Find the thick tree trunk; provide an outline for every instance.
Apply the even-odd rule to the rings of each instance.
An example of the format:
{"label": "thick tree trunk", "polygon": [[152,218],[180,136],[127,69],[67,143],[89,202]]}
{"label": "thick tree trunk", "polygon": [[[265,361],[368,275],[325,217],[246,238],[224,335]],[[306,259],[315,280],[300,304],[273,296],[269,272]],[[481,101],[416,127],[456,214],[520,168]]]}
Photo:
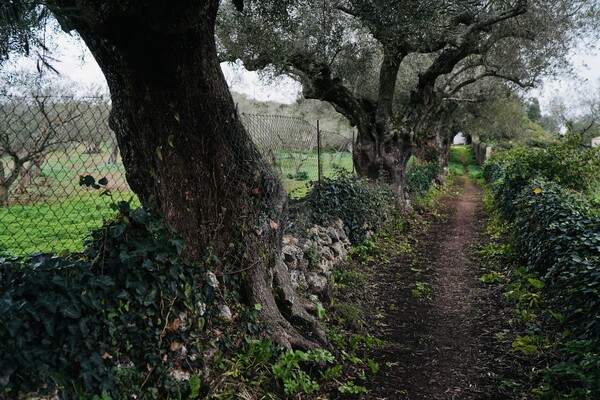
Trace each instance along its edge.
{"label": "thick tree trunk", "polygon": [[397,190],[399,198],[403,198],[406,165],[411,154],[412,144],[411,130],[397,129],[393,120],[393,103],[397,74],[403,55],[390,50],[385,56],[380,69],[379,90],[376,103],[367,99],[359,99],[338,79],[332,76],[332,71],[328,65],[316,63],[302,55],[293,58],[293,65],[303,84],[303,92],[305,97],[329,102],[339,112],[347,118],[352,125],[357,127],[357,141],[354,147],[353,158],[356,174],[372,181],[381,181],[389,184]]}
{"label": "thick tree trunk", "polygon": [[389,184],[396,189],[401,199],[404,194],[405,173],[408,161],[410,159],[412,146],[410,135],[390,132],[382,138],[370,133],[365,133],[359,130],[358,139],[354,149],[353,158],[355,168],[358,175],[373,181],[381,181]]}
{"label": "thick tree trunk", "polygon": [[[261,157],[239,119],[217,58],[213,31],[218,1],[205,1],[170,4],[159,2],[151,6],[142,6],[82,1],[79,5],[83,18],[70,21],[91,50],[107,78],[112,100],[110,124],[117,137],[129,185],[142,201],[154,203],[186,242],[186,257],[197,258],[211,250],[221,255],[234,270],[245,272],[248,303],[262,303],[264,320],[270,324],[282,343],[290,346],[311,347],[326,341],[314,319],[307,315],[289,288],[278,288],[277,283],[287,282],[277,274],[285,273],[279,267],[282,232],[286,219],[286,195],[279,180]],[[277,288],[289,295],[277,303],[273,293]],[[290,323],[291,319],[302,320],[297,331]],[[227,275],[235,271],[216,271]]]}
{"label": "thick tree trunk", "polygon": [[440,162],[440,157],[439,142],[436,128],[432,128],[430,132],[429,132],[421,138],[413,149],[412,153],[419,161],[424,162]]}

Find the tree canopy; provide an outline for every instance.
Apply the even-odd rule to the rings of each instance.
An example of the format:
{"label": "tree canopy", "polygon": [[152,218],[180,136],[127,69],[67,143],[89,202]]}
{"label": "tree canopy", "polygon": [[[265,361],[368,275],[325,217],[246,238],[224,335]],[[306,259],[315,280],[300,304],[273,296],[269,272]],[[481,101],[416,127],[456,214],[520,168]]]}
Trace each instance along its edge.
{"label": "tree canopy", "polygon": [[250,0],[242,14],[224,8],[217,30],[222,60],[241,59],[249,70],[261,69],[271,65],[275,73],[288,74],[303,83],[304,96],[330,102],[358,128],[359,133],[355,163],[360,174],[375,179],[383,177],[401,189],[404,167],[413,146],[424,144],[422,138],[431,134],[440,119],[455,107],[447,107],[448,102],[461,101],[466,88],[481,80],[501,80],[518,87],[530,87],[537,84],[542,75],[552,73],[567,66],[567,51],[582,30],[597,22],[594,17],[598,3],[587,1],[547,0],[541,1],[438,1],[434,2],[353,0],[320,2],[288,0],[274,4]]}

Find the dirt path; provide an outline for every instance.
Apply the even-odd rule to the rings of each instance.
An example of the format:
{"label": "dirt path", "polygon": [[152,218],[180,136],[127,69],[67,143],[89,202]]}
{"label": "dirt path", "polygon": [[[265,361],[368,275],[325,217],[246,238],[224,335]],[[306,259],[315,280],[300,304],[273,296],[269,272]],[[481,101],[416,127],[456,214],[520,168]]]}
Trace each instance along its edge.
{"label": "dirt path", "polygon": [[494,398],[485,382],[485,377],[490,375],[488,367],[493,361],[492,356],[484,352],[487,333],[481,322],[481,314],[477,262],[474,258],[474,246],[482,240],[483,219],[481,208],[481,190],[470,180],[465,178],[462,182],[461,195],[444,199],[442,217],[433,222],[425,232],[418,235],[413,263],[406,257],[391,261],[389,265],[378,268],[373,281],[374,297],[386,302],[385,323],[380,334],[389,343],[373,355],[381,366],[381,371],[368,386],[371,399],[481,399]]}

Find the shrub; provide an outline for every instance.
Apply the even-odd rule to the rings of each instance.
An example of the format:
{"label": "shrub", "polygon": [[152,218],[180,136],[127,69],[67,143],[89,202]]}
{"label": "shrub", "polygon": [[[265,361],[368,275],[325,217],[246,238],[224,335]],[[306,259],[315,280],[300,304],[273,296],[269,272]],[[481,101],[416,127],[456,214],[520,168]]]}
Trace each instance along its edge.
{"label": "shrub", "polygon": [[[548,324],[558,338],[551,356],[556,360],[554,364],[542,371],[543,383],[532,392],[539,398],[565,399],[596,398],[600,395],[600,358],[598,352],[600,340],[600,212],[594,194],[598,189],[600,162],[600,149],[580,148],[578,136],[570,135],[558,143],[549,145],[546,150],[517,148],[497,154],[484,167],[485,178],[491,181],[492,204],[501,218],[508,222],[508,234],[511,240],[512,258],[519,265],[525,266],[525,272],[540,283],[540,293],[550,308],[546,312],[557,320]],[[556,321],[566,326],[556,327]]]}
{"label": "shrub", "polygon": [[440,165],[436,162],[426,162],[422,163],[415,159],[413,163],[408,168],[406,174],[405,189],[408,194],[418,196],[426,194],[434,181],[438,177],[441,172]]}
{"label": "shrub", "polygon": [[516,207],[514,223],[512,224],[513,240],[516,251],[530,269],[552,283],[548,289],[557,305],[562,308],[569,323],[587,337],[600,337],[600,299],[598,293],[600,286],[600,218],[594,211],[584,197],[557,184],[537,180],[526,186],[515,202]]}
{"label": "shrub", "polygon": [[345,173],[341,173],[334,179],[327,178],[315,184],[305,199],[309,206],[313,222],[319,224],[325,225],[338,218],[343,221],[345,231],[353,245],[359,245],[363,243],[369,230],[374,230],[383,223],[393,210],[395,202],[395,197],[393,189],[383,184],[373,185],[355,176]]}
{"label": "shrub", "polygon": [[514,211],[513,202],[528,183],[537,178],[558,183],[567,188],[589,194],[597,189],[600,178],[600,148],[583,149],[580,145],[580,137],[574,134],[570,134],[562,140],[549,146],[545,149],[528,149],[520,147],[494,154],[484,165],[484,177],[489,182],[493,182],[494,201],[496,209],[503,218],[510,220],[514,217]]}
{"label": "shrub", "polygon": [[131,210],[128,203],[119,203],[119,218],[92,233],[85,253],[63,256],[41,253],[30,256],[0,260],[0,355],[0,364],[2,392],[52,392],[57,389],[69,398],[85,398],[85,394],[106,394],[115,398],[126,398],[153,390],[160,394],[180,394],[188,391],[188,383],[171,379],[169,371],[196,369],[202,365],[198,337],[212,313],[211,306],[215,295],[214,280],[206,279],[206,271],[201,265],[189,263],[181,258],[182,243],[160,220],[144,209]]}

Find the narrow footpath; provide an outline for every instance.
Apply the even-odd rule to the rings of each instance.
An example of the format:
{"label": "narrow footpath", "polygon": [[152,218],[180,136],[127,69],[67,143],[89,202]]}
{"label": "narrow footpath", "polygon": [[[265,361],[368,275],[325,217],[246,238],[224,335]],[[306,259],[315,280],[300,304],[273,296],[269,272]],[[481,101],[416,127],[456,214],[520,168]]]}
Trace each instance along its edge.
{"label": "narrow footpath", "polygon": [[370,399],[494,399],[494,384],[490,383],[493,356],[485,352],[490,333],[480,315],[488,312],[489,304],[483,304],[480,296],[481,286],[475,247],[483,240],[484,218],[482,210],[482,191],[469,178],[458,178],[460,194],[444,198],[440,217],[436,218],[424,232],[416,233],[415,253],[409,258],[401,257],[373,270],[373,296],[386,303],[384,320],[379,335],[387,344],[378,349],[373,356],[381,366],[381,371],[368,385]]}

